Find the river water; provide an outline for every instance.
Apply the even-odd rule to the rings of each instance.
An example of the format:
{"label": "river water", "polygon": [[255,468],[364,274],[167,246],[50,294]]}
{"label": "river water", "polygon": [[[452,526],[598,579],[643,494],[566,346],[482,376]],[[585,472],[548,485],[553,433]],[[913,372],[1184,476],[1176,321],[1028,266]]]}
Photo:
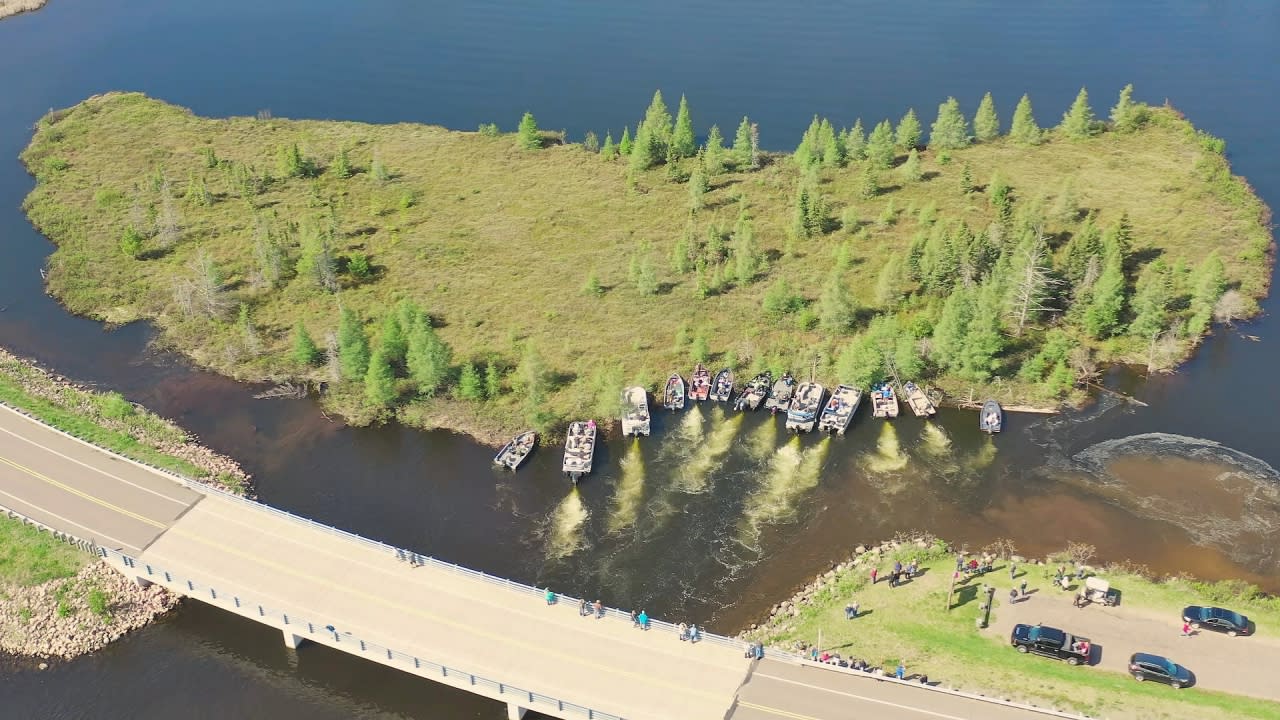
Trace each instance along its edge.
{"label": "river water", "polygon": [[[113,89],[139,90],[213,116],[271,111],[277,116],[436,123],[465,130],[494,120],[509,130],[525,108],[572,137],[636,122],[656,86],[671,98],[688,93],[698,124],[732,128],[744,113],[759,121],[765,147],[790,149],[815,111],[846,123],[899,116],[910,105],[929,119],[937,102],[954,93],[968,111],[991,89],[1006,121],[1019,94],[1031,91],[1041,124],[1051,124],[1086,84],[1101,115],[1127,81],[1150,103],[1169,98],[1199,126],[1227,140],[1234,165],[1272,206],[1280,205],[1279,147],[1270,119],[1280,117],[1279,7],[1269,2],[853,2],[655,1],[641,5],[565,0],[530,3],[478,0],[449,7],[387,0],[170,3],[153,0],[54,0],[39,12],[0,22],[0,160],[0,344],[75,378],[110,388],[175,419],[255,473],[263,501],[345,528],[480,569],[734,632],[856,544],[919,528],[975,546],[1005,536],[1031,554],[1061,548],[1068,539],[1093,542],[1104,559],[1128,558],[1160,571],[1243,578],[1280,590],[1280,524],[1273,417],[1277,396],[1272,319],[1217,333],[1178,375],[1150,379],[1118,370],[1106,382],[1150,404],[1139,408],[1105,398],[1081,414],[1065,417],[1012,416],[998,439],[979,435],[974,412],[945,410],[929,424],[905,417],[890,426],[861,415],[846,438],[788,438],[767,415],[738,416],[710,407],[658,419],[652,439],[608,442],[597,455],[597,471],[574,493],[558,474],[558,452],[540,450],[515,477],[490,468],[491,450],[449,433],[346,428],[325,418],[311,401],[253,401],[253,389],[195,370],[152,346],[145,324],[112,329],[69,315],[43,293],[38,271],[51,247],[26,221],[18,206],[33,183],[15,159],[41,113]],[[40,671],[16,661],[0,679],[0,706],[14,718],[500,718],[498,705],[320,648],[288,653],[272,631],[194,603],[95,656]]]}

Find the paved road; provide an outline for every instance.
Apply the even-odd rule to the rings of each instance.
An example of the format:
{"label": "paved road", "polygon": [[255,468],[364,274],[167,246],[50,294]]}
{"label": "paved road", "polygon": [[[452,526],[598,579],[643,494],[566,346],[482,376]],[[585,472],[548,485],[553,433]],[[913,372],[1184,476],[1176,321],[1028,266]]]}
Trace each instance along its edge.
{"label": "paved road", "polygon": [[164,475],[129,462],[50,429],[9,408],[0,405],[0,504],[55,528],[108,547],[138,553],[203,496],[180,485]]}
{"label": "paved road", "polygon": [[864,674],[808,665],[802,666],[766,658],[755,667],[747,682],[740,690],[730,720],[848,720],[852,718],[895,720],[1045,720],[1043,714],[892,682],[880,681]]}
{"label": "paved road", "polygon": [[1046,588],[1032,594],[1023,602],[1000,604],[991,631],[1007,638],[1015,623],[1051,625],[1091,639],[1095,644],[1095,660],[1099,668],[1126,673],[1129,656],[1139,651],[1163,655],[1194,672],[1199,687],[1280,701],[1280,687],[1275,680],[1276,668],[1280,668],[1280,641],[1270,637],[1230,637],[1205,630],[1190,638],[1181,637],[1181,621],[1176,612],[1171,616],[1161,616],[1120,606],[1107,608],[1098,604],[1076,609],[1071,603],[1073,594]]}
{"label": "paved road", "polygon": [[193,507],[143,553],[139,561],[216,588],[220,596],[237,595],[249,603],[266,605],[319,625],[332,623],[337,630],[408,654],[634,720],[724,719],[750,666],[740,650],[707,642],[691,645],[666,632],[636,630],[627,618],[584,618],[568,603],[548,607],[541,596],[430,565],[414,567],[385,551],[325,531],[261,507],[211,495]]}

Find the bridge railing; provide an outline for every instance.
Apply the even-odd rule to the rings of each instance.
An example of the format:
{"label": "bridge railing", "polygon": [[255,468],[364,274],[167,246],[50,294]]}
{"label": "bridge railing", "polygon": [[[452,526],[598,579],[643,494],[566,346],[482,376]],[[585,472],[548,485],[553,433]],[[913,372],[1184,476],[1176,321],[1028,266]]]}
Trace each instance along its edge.
{"label": "bridge railing", "polygon": [[429,678],[433,675],[461,684],[486,689],[489,694],[535,711],[556,711],[594,720],[625,720],[619,716],[491,679],[465,670],[443,664],[357,637],[336,627],[332,621],[324,622],[261,604],[242,596],[182,577],[114,549],[97,547],[97,554],[104,559],[115,563],[136,576],[167,585],[178,585],[188,597],[198,597],[204,601],[234,608],[243,615],[256,616],[260,621],[302,638],[314,640],[319,638],[351,653],[383,662],[400,663],[403,669],[417,671],[417,675]]}

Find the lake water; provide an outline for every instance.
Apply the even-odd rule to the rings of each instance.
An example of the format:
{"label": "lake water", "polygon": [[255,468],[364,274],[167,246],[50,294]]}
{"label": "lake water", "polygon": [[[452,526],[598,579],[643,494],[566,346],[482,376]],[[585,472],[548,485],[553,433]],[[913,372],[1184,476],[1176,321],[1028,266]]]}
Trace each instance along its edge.
{"label": "lake water", "polygon": [[[642,6],[572,0],[438,4],[370,0],[361,4],[289,0],[187,4],[140,0],[52,0],[46,9],[0,23],[0,345],[73,376],[117,390],[179,421],[256,474],[264,501],[352,530],[502,575],[735,632],[856,544],[919,528],[978,545],[1005,536],[1031,554],[1054,550],[1070,539],[1094,542],[1103,558],[1129,558],[1158,570],[1241,577],[1280,590],[1273,412],[1278,396],[1272,319],[1218,333],[1178,375],[1151,379],[1116,371],[1107,383],[1150,404],[1134,408],[1106,398],[1082,415],[1049,419],[1016,415],[994,441],[977,433],[975,413],[945,410],[930,424],[905,417],[889,426],[861,414],[846,438],[788,438],[767,415],[738,416],[708,407],[659,419],[652,439],[608,442],[578,493],[558,474],[558,451],[538,451],[516,477],[490,469],[491,450],[457,436],[396,428],[348,429],[324,419],[311,401],[254,401],[251,389],[194,370],[148,345],[152,334],[144,324],[114,329],[68,315],[43,293],[38,271],[51,246],[31,229],[18,207],[33,183],[15,159],[41,113],[111,89],[139,90],[213,116],[271,111],[277,116],[427,122],[468,130],[491,120],[510,130],[524,109],[574,138],[636,122],[654,89],[689,96],[700,129],[715,121],[729,133],[744,113],[758,121],[766,148],[791,149],[814,112],[841,124],[898,117],[911,105],[929,122],[938,102],[954,94],[970,114],[984,91],[992,90],[1006,123],[1018,95],[1030,91],[1041,125],[1052,125],[1084,84],[1101,115],[1128,81],[1146,102],[1172,101],[1200,127],[1226,139],[1233,163],[1271,206],[1280,205],[1280,148],[1270,120],[1280,115],[1279,6],[1268,2],[897,2],[649,2]],[[287,652],[274,631],[195,604],[91,657],[40,672],[15,662],[0,680],[0,708],[23,718],[501,718],[500,706],[321,648]]]}

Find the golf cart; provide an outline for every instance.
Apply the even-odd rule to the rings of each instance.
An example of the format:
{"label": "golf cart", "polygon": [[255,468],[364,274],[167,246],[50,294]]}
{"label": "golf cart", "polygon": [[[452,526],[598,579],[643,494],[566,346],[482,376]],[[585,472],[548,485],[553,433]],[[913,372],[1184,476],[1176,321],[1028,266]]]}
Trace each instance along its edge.
{"label": "golf cart", "polygon": [[1092,576],[1085,579],[1083,586],[1077,595],[1075,601],[1075,606],[1082,608],[1091,603],[1099,603],[1105,606],[1115,606],[1118,600],[1118,592],[1111,589],[1109,582],[1099,577]]}

